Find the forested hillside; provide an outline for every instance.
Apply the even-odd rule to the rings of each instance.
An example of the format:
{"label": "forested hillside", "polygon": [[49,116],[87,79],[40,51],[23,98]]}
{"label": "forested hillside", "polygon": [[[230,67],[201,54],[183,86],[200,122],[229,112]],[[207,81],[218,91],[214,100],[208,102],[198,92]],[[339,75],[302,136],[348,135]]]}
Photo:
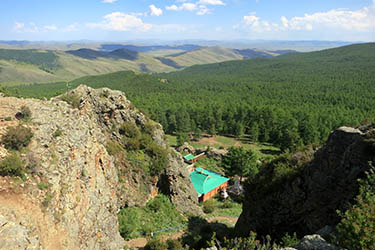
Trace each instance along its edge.
{"label": "forested hillside", "polygon": [[[119,72],[105,75],[86,77],[74,81],[73,85],[85,84],[95,87],[107,87],[124,91],[132,102],[149,113],[152,118],[160,122],[168,133],[205,131],[212,133],[239,135],[245,133],[249,134],[254,141],[271,142],[285,149],[293,149],[299,145],[318,142],[327,137],[331,130],[342,125],[356,125],[365,119],[374,117],[375,69],[375,43],[360,44],[316,52],[288,54],[269,59],[254,59],[242,61],[235,61],[189,67],[182,71],[165,74],[146,75],[129,72]],[[19,88],[21,94],[31,95],[35,93],[48,96],[60,91],[64,91],[64,84],[46,86]]]}

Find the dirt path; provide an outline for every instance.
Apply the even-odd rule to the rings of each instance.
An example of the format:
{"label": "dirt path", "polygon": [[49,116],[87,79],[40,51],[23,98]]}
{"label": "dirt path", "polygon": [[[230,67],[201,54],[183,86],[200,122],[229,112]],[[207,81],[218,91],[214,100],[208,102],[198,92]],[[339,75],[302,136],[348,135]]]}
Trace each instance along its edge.
{"label": "dirt path", "polygon": [[235,225],[236,221],[237,223],[238,217],[234,217],[220,216],[216,216],[211,218],[207,221],[211,222],[216,221],[226,220],[234,223]]}
{"label": "dirt path", "polygon": [[198,143],[200,144],[213,146],[216,145],[223,146],[225,145],[221,143],[217,141],[216,140],[216,136],[213,136],[209,137],[204,137],[200,139],[199,139]]}

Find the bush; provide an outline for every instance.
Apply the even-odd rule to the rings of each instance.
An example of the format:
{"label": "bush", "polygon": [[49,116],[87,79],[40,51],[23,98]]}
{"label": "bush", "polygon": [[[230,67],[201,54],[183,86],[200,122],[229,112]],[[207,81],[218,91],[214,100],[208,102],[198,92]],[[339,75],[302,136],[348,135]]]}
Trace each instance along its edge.
{"label": "bush", "polygon": [[297,237],[296,232],[294,232],[293,235],[289,235],[287,232],[281,239],[281,245],[284,247],[291,247],[299,243],[299,239]]}
{"label": "bush", "polygon": [[123,138],[123,140],[122,140],[128,150],[139,150],[141,145],[140,142],[138,138]]}
{"label": "bush", "polygon": [[55,138],[58,137],[62,135],[62,130],[58,128],[59,129],[56,129],[54,133],[51,135]]}
{"label": "bush", "polygon": [[26,106],[22,106],[21,108],[21,112],[23,116],[23,119],[21,120],[28,121],[31,119],[32,114],[30,109]]}
{"label": "bush", "polygon": [[168,246],[166,242],[163,242],[157,239],[153,239],[153,240],[147,242],[146,247],[145,245],[144,250],[167,250],[168,248]]}
{"label": "bush", "polygon": [[168,165],[168,151],[163,148],[159,146],[155,143],[153,142],[146,148],[147,152],[152,158],[152,164],[150,167],[150,174],[154,176],[155,176],[161,173],[161,171],[165,169]]}
{"label": "bush", "polygon": [[113,141],[108,141],[106,145],[106,149],[109,155],[115,155],[123,150],[121,146],[117,143]]}
{"label": "bush", "polygon": [[168,239],[166,242],[167,246],[168,246],[168,250],[183,250],[183,248],[180,242],[180,241],[172,239]]}
{"label": "bush", "polygon": [[222,245],[223,248],[237,250],[267,250],[271,249],[276,250],[281,248],[271,241],[271,237],[267,235],[265,240],[262,244],[259,240],[256,239],[256,235],[257,236],[255,232],[250,232],[250,236],[246,238],[225,239],[223,244]]}
{"label": "bush", "polygon": [[125,122],[120,126],[119,131],[120,134],[125,136],[129,138],[138,138],[140,135],[140,131],[136,125],[131,122]]}
{"label": "bush", "polygon": [[16,127],[9,127],[6,133],[2,138],[1,142],[4,146],[4,147],[8,149],[19,150],[22,148],[27,146],[30,142],[33,135],[30,128],[27,128],[23,126],[20,125]]}
{"label": "bush", "polygon": [[5,176],[18,176],[23,177],[24,173],[24,165],[18,153],[17,152],[13,152],[12,154],[3,159],[0,163],[0,175]]}
{"label": "bush", "polygon": [[174,205],[170,202],[168,197],[164,195],[159,194],[152,200],[147,203],[145,207],[134,207],[124,208],[118,213],[119,229],[121,235],[124,239],[128,239],[138,237],[140,233],[144,233],[149,234],[152,232],[157,232],[161,230],[169,227],[178,226],[183,223],[183,218],[178,211]]}
{"label": "bush", "polygon": [[61,99],[61,100],[66,102],[72,106],[74,108],[79,108],[80,104],[80,96],[78,94],[72,93],[67,93],[59,98]]}
{"label": "bush", "polygon": [[204,202],[203,205],[203,209],[204,213],[213,213],[215,211],[215,207],[214,200],[212,199],[209,200]]}
{"label": "bush", "polygon": [[355,200],[358,202],[344,213],[338,212],[342,218],[341,222],[337,226],[337,238],[339,245],[346,248],[355,250],[358,249],[375,249],[375,175],[374,168],[367,173],[367,179],[360,181],[360,193]]}

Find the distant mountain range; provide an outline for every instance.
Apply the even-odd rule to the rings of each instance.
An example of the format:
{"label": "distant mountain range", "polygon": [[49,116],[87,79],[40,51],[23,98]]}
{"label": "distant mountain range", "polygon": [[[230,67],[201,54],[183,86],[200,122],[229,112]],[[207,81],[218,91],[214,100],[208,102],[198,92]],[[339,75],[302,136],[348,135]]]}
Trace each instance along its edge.
{"label": "distant mountain range", "polygon": [[[285,50],[273,51],[250,49],[230,49],[218,46],[208,47],[203,47],[196,45],[189,44],[176,46],[144,46],[113,44],[101,44],[100,49],[84,48],[72,50],[51,50],[29,49],[0,49],[0,84],[5,85],[15,85],[33,83],[45,83],[49,82],[70,80],[87,75],[94,75],[119,71],[122,70],[131,70],[137,72],[170,72],[194,65],[215,63],[233,60],[241,60],[260,57],[263,58],[269,58],[283,54],[295,52],[291,50]],[[23,45],[28,44],[25,42],[21,42],[17,45]]]}
{"label": "distant mountain range", "polygon": [[138,40],[119,42],[92,41],[88,40],[66,41],[30,41],[0,40],[0,48],[17,49],[37,49],[60,50],[73,50],[87,48],[104,51],[111,51],[123,48],[145,53],[148,52],[162,50],[174,50],[189,51],[203,47],[218,46],[233,49],[254,49],[274,51],[275,50],[294,50],[304,52],[333,48],[363,42],[331,41],[320,41],[308,40],[302,41],[256,40],[243,40],[178,40],[174,41],[152,40]]}

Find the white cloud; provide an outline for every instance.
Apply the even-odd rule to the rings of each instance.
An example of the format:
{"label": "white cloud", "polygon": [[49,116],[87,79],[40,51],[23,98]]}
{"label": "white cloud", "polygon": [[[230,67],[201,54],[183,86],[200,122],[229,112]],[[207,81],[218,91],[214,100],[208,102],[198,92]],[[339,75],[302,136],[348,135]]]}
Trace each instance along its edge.
{"label": "white cloud", "polygon": [[45,25],[44,28],[46,30],[54,31],[58,29],[57,28],[55,25]]}
{"label": "white cloud", "polygon": [[63,32],[67,32],[78,31],[78,25],[77,23],[71,24],[63,28],[60,28],[53,24],[50,25],[38,26],[33,22],[31,22],[27,24],[20,22],[15,22],[14,27],[15,28],[13,28],[15,32],[30,33],[41,33],[58,31]]}
{"label": "white cloud", "polygon": [[15,32],[30,33],[36,33],[41,31],[43,30],[38,27],[37,27],[35,23],[31,22],[27,24],[19,22],[15,22],[14,29]]}
{"label": "white cloud", "polygon": [[302,30],[306,31],[319,30],[337,30],[357,32],[371,32],[375,27],[375,6],[368,6],[358,10],[336,9],[325,12],[319,12],[310,14],[306,14],[303,16],[296,16],[288,19],[284,16],[281,16],[280,23],[271,23],[267,20],[263,20],[254,13],[250,13],[250,15],[243,17],[243,26],[247,27],[256,32],[277,31],[282,31],[293,30],[297,31]]}
{"label": "white cloud", "polygon": [[198,0],[200,1],[194,3],[188,2],[185,1],[187,0],[178,0],[175,2],[182,2],[182,4],[178,6],[175,4],[168,6],[165,7],[166,10],[173,11],[188,11],[192,12],[194,11],[197,15],[201,15],[210,14],[213,10],[207,7],[209,5],[227,5],[221,0]]}
{"label": "white cloud", "polygon": [[197,4],[206,5],[226,5],[225,3],[220,0],[199,0],[201,1],[197,2]]}
{"label": "white cloud", "polygon": [[68,32],[79,31],[78,24],[76,23],[72,23],[74,24],[71,24],[61,29],[62,32]]}
{"label": "white cloud", "polygon": [[150,10],[150,15],[153,16],[161,16],[163,13],[162,9],[158,8],[154,5],[151,5],[149,6]]}
{"label": "white cloud", "polygon": [[120,12],[114,12],[105,16],[104,17],[105,20],[99,23],[90,23],[86,25],[90,28],[99,28],[107,30],[124,31],[134,30],[139,31],[149,31],[152,27],[154,25],[145,23],[141,19],[134,15],[124,13]]}
{"label": "white cloud", "polygon": [[196,14],[199,15],[203,15],[211,13],[211,10],[206,7],[207,6],[202,5],[198,7],[200,8],[199,9]]}
{"label": "white cloud", "polygon": [[252,27],[254,27],[254,28],[259,26],[259,22],[260,18],[256,16],[256,14],[254,13],[252,13],[248,16],[244,16],[243,19],[246,25],[248,25]]}
{"label": "white cloud", "polygon": [[25,24],[20,22],[16,22],[14,26],[14,30],[17,31],[21,31],[25,26]]}
{"label": "white cloud", "polygon": [[118,0],[103,0],[102,3],[113,3],[117,1]]}
{"label": "white cloud", "polygon": [[176,5],[170,5],[172,6],[168,6],[164,7],[166,8],[166,10],[174,11],[178,11],[179,9],[180,8]]}
{"label": "white cloud", "polygon": [[282,25],[286,28],[288,28],[289,27],[288,20],[285,16],[282,16],[281,19]]}
{"label": "white cloud", "polygon": [[183,10],[189,11],[193,11],[197,9],[197,5],[193,3],[183,3],[182,5],[178,6],[176,5],[166,6],[166,10],[175,11],[185,11]]}

